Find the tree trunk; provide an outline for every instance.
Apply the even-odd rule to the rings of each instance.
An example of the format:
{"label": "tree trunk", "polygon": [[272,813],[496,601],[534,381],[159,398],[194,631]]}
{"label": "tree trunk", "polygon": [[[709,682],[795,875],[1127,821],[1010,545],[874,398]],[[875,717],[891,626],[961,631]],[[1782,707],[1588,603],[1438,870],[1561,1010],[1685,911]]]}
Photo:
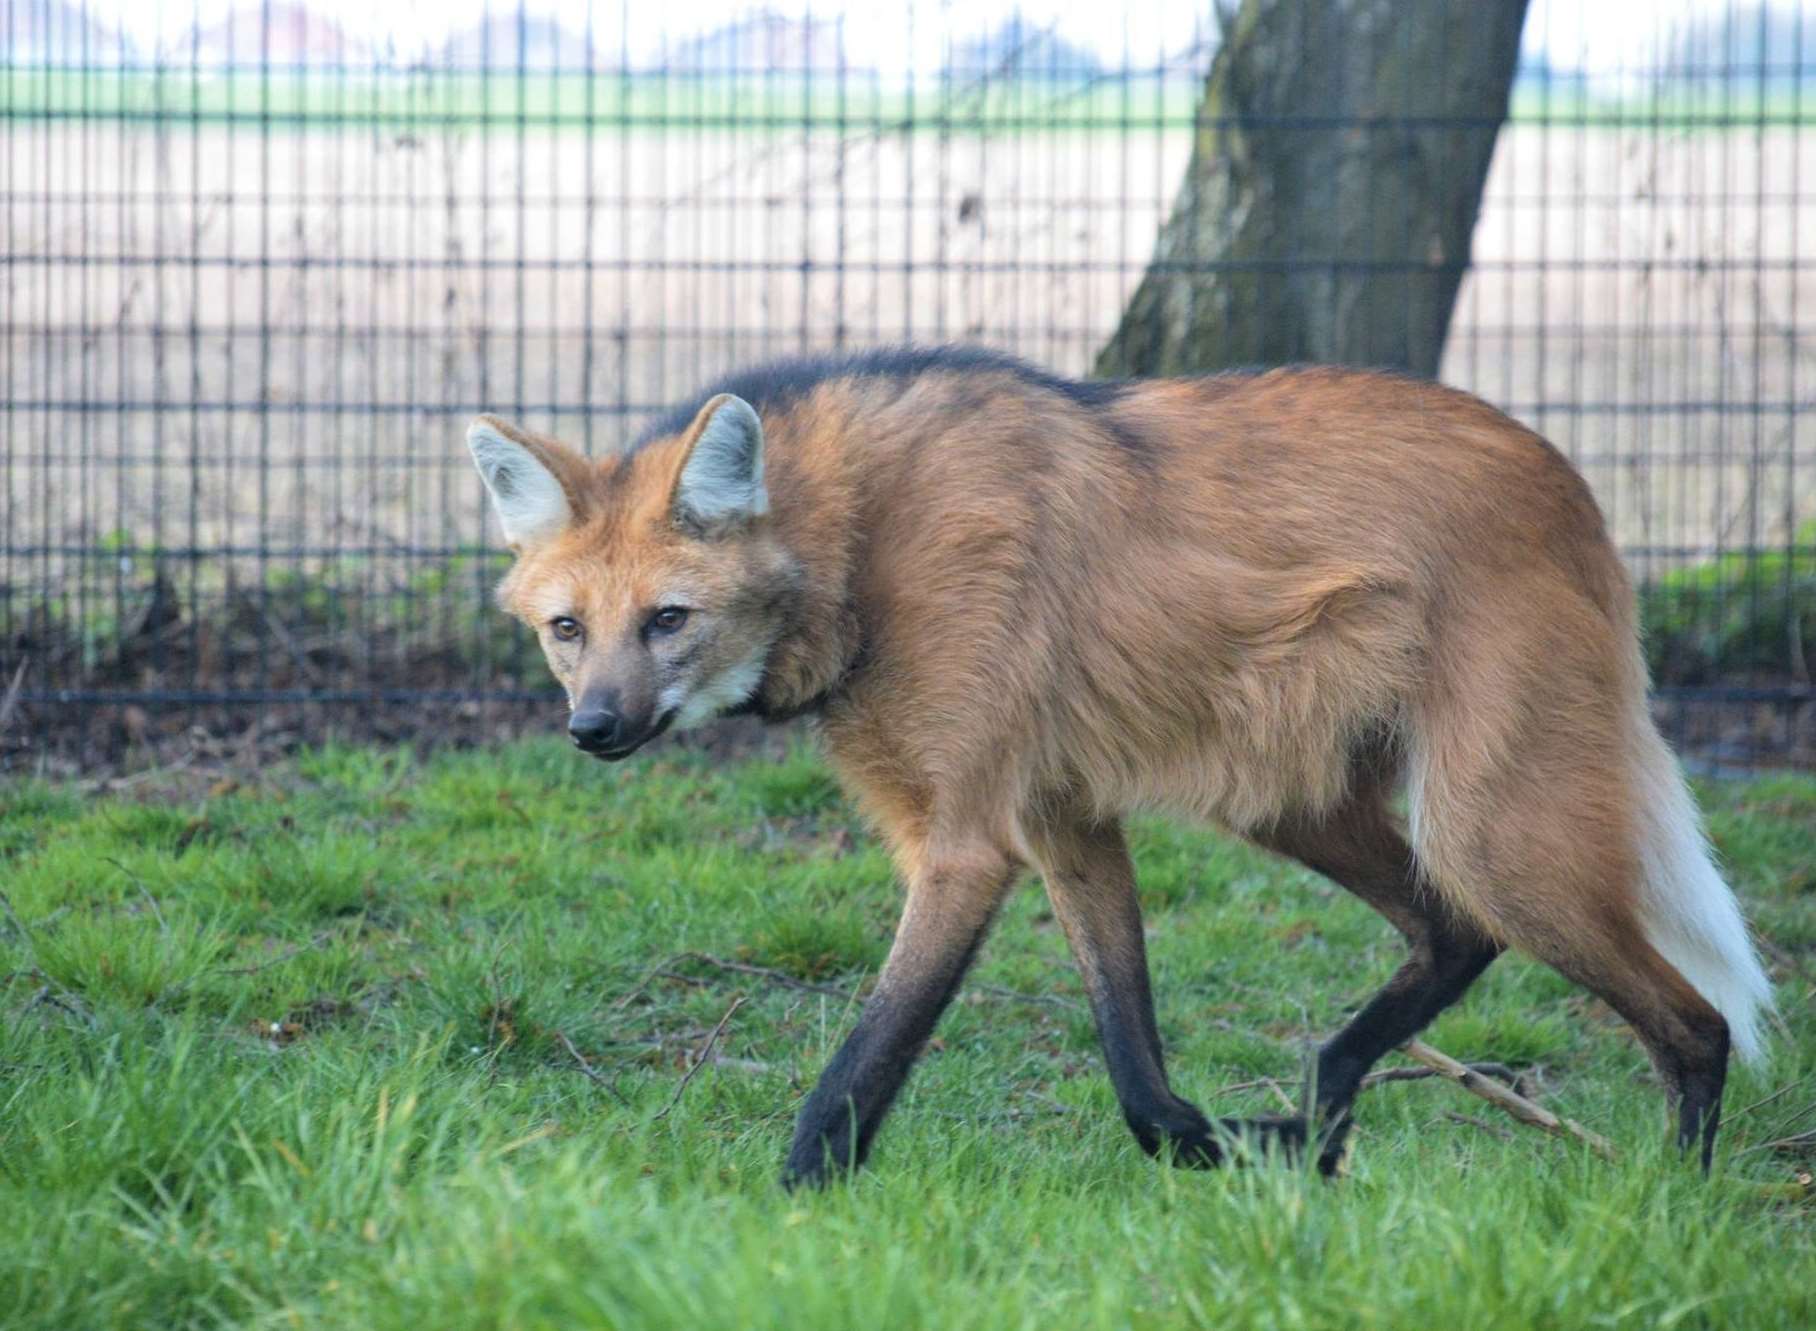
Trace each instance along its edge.
{"label": "tree trunk", "polygon": [[1171,215],[1160,234],[1153,261],[1095,367],[1098,375],[1163,375],[1296,361],[1392,367],[1431,377],[1437,370],[1496,137],[1506,115],[1527,0],[1241,0],[1207,78],[1197,116],[1193,153]]}

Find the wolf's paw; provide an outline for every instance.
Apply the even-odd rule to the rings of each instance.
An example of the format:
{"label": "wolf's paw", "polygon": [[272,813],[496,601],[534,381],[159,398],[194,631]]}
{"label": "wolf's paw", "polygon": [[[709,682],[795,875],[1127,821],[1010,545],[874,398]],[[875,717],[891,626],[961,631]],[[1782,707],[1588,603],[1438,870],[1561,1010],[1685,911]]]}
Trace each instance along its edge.
{"label": "wolf's paw", "polygon": [[1226,1118],[1218,1120],[1217,1131],[1226,1143],[1226,1155],[1238,1161],[1270,1158],[1296,1164],[1305,1157],[1309,1133],[1305,1119],[1297,1115],[1275,1115],[1248,1119]]}
{"label": "wolf's paw", "polygon": [[1268,1116],[1252,1119],[1226,1118],[1189,1127],[1172,1127],[1162,1132],[1153,1152],[1166,1155],[1175,1165],[1191,1168],[1213,1168],[1228,1164],[1246,1164],[1270,1158],[1295,1163],[1304,1158],[1308,1136],[1305,1121],[1298,1116]]}

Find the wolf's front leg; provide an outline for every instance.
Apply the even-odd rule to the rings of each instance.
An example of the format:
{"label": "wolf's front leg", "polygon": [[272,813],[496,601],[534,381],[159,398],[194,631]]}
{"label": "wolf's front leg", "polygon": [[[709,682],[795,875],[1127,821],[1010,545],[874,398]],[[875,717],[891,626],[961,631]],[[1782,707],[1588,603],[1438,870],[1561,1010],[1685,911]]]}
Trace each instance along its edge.
{"label": "wolf's front leg", "polygon": [[1118,822],[1051,805],[1027,823],[1034,857],[1085,982],[1111,1081],[1127,1123],[1145,1152],[1157,1155],[1169,1150],[1177,1163],[1200,1167],[1219,1166],[1232,1139],[1246,1136],[1261,1146],[1295,1154],[1304,1146],[1305,1126],[1300,1117],[1210,1121],[1190,1102],[1175,1094],[1169,1085],[1153,1008],[1140,909],[1133,869]]}
{"label": "wolf's front leg", "polygon": [[1016,873],[1012,858],[984,842],[940,849],[930,846],[922,864],[908,866],[908,896],[895,941],[877,985],[853,1031],[826,1069],[801,1113],[782,1179],[787,1187],[823,1184],[832,1173],[862,1163],[875,1133],[961,979]]}

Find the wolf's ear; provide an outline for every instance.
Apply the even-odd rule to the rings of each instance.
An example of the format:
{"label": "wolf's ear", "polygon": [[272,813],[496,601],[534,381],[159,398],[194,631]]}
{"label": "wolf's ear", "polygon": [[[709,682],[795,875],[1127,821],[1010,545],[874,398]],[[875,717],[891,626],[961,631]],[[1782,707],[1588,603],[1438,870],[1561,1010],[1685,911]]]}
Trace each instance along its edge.
{"label": "wolf's ear", "polygon": [[581,460],[546,442],[530,438],[495,417],[478,416],[468,430],[467,442],[497,514],[508,544],[518,549],[547,541],[567,527],[576,517],[577,498],[560,474],[584,465]]}
{"label": "wolf's ear", "polygon": [[768,498],[764,480],[764,437],[760,419],[749,403],[731,394],[720,394],[706,404],[689,427],[687,453],[674,487],[671,506],[675,522],[697,535],[709,535],[732,528],[768,512]]}

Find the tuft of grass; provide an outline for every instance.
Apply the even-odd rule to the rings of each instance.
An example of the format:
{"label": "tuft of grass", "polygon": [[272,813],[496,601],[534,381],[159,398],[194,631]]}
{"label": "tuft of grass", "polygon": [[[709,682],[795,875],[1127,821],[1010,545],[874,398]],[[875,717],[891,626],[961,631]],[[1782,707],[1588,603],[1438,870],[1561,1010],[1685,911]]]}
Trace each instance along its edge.
{"label": "tuft of grass", "polygon": [[[1060,931],[1037,890],[1017,893],[860,1177],[819,1195],[785,1195],[775,1183],[795,1108],[858,1014],[857,992],[885,955],[900,898],[887,865],[813,752],[720,768],[685,752],[606,769],[549,742],[421,758],[369,747],[318,748],[240,788],[150,790],[98,799],[30,782],[0,791],[0,882],[19,922],[0,915],[0,1303],[8,1328],[252,1326],[346,1328],[790,1327],[1724,1327],[1816,1325],[1810,1148],[1792,1143],[1816,1115],[1816,779],[1790,776],[1703,788],[1715,843],[1770,949],[1785,1023],[1767,1068],[1736,1070],[1715,1176],[1704,1181],[1665,1145],[1655,1078],[1622,1024],[1544,968],[1506,958],[1430,1034],[1448,1053],[1527,1067],[1553,1107],[1619,1142],[1617,1165],[1519,1127],[1439,1082],[1393,1083],[1364,1095],[1349,1178],[1332,1185],[1285,1166],[1196,1174],[1149,1162],[1122,1127]],[[1317,877],[1211,832],[1148,817],[1132,827],[1162,1025],[1177,1088],[1215,1113],[1276,1111],[1272,1082],[1296,1087],[1307,1044],[1337,1026],[1399,962],[1398,944],[1366,909]],[[681,1083],[714,1027],[741,996],[710,1061]],[[777,973],[711,966],[691,952]]]}

